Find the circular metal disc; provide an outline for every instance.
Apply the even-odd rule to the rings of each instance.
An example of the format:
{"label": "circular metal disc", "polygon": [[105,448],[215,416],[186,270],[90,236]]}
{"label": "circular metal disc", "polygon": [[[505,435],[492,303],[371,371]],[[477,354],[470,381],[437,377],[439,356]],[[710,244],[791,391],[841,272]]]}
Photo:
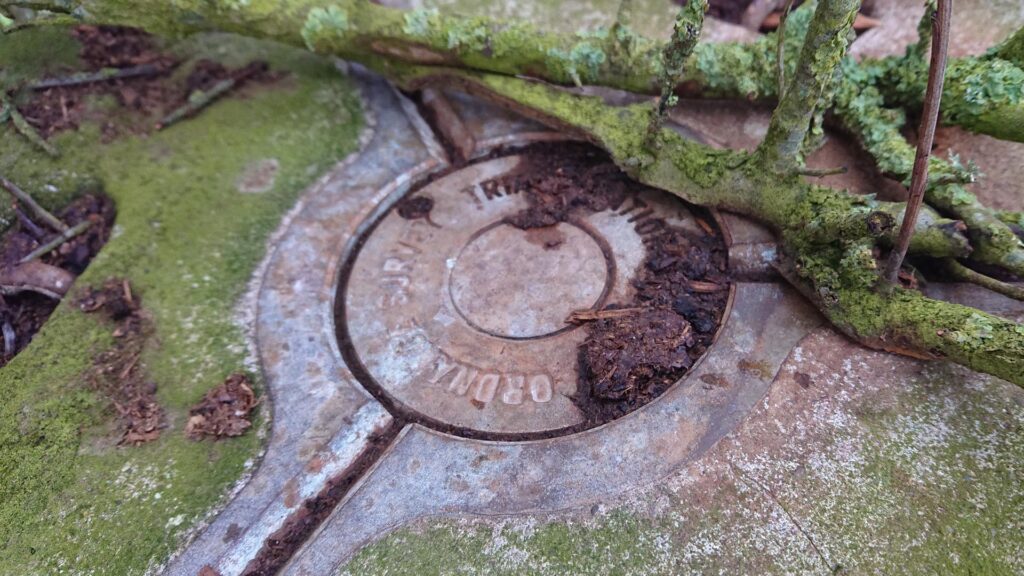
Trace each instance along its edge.
{"label": "circular metal disc", "polygon": [[482,185],[516,169],[523,157],[515,155],[481,161],[438,179],[415,193],[434,200],[429,218],[407,219],[388,209],[355,250],[342,294],[348,343],[376,387],[406,408],[451,426],[495,433],[535,433],[572,427],[583,420],[570,398],[577,388],[577,346],[587,337],[584,330],[565,321],[570,312],[631,300],[631,280],[644,260],[644,222],[655,217],[674,225],[697,229],[694,219],[681,202],[667,195],[644,192],[628,198],[618,210],[593,213],[546,228],[520,230],[505,220],[528,206],[520,191]]}

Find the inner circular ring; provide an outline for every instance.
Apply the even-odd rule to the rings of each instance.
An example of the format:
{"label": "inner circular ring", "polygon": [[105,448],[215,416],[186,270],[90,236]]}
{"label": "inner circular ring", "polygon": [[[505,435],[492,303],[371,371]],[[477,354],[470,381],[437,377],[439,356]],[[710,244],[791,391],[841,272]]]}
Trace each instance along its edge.
{"label": "inner circular ring", "polygon": [[472,328],[488,335],[511,340],[528,340],[549,337],[574,329],[564,321],[574,310],[599,308],[612,290],[615,276],[615,264],[611,248],[602,236],[584,222],[572,220],[545,227],[523,230],[501,220],[483,227],[472,235],[448,267],[447,279],[449,298],[460,317]]}

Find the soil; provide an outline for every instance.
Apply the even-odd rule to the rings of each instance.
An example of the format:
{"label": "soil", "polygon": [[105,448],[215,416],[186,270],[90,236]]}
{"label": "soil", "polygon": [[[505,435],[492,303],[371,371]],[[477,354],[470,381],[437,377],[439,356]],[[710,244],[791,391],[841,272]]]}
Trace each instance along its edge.
{"label": "soil", "polygon": [[[88,219],[93,222],[86,231],[26,265],[19,265],[19,261],[38,247],[57,237],[57,233],[39,223],[19,208],[19,223],[7,231],[0,240],[0,277],[5,285],[15,284],[32,286],[36,288],[0,297],[0,324],[6,324],[0,336],[4,343],[0,360],[0,368],[26,347],[59,303],[59,299],[41,294],[38,290],[50,291],[55,296],[62,296],[76,276],[80,274],[109,238],[115,215],[113,202],[104,195],[97,193],[81,196],[55,216],[71,228]],[[58,279],[63,287],[58,290],[50,278]]]}
{"label": "soil", "polygon": [[[146,75],[113,79],[85,84],[62,86],[33,91],[28,103],[18,109],[45,139],[63,131],[76,129],[88,114],[87,101],[93,96],[111,95],[121,108],[141,113],[141,122],[128,128],[131,132],[143,133],[151,131],[156,124],[153,120],[185,104],[195,91],[209,89],[222,79],[235,78],[238,82],[235,89],[248,81],[269,82],[277,80],[282,75],[268,73],[266,62],[256,61],[236,70],[230,70],[218,63],[207,60],[199,60],[181,85],[170,77],[180,63],[172,56],[161,51],[153,37],[139,30],[123,27],[82,25],[74,28],[71,33],[82,45],[80,56],[85,65],[85,72],[146,66],[152,67]],[[123,129],[108,121],[103,128],[105,137],[113,140]]]}
{"label": "soil", "polygon": [[260,403],[252,389],[252,383],[246,375],[236,373],[231,375],[221,384],[206,394],[202,400],[190,409],[190,416],[185,429],[186,435],[193,440],[201,440],[205,438],[219,438],[240,436],[251,427],[250,412]]}
{"label": "soil", "polygon": [[82,25],[72,29],[71,33],[82,45],[80,56],[85,65],[84,72],[95,72],[105,69],[118,69],[146,65],[153,66],[153,74],[78,85],[58,87],[34,91],[30,100],[20,111],[33,124],[43,137],[47,138],[62,131],[76,129],[87,115],[87,101],[89,97],[99,95],[112,95],[121,107],[143,112],[162,109],[179,98],[178,92],[167,85],[165,78],[179,64],[174,58],[161,52],[151,36],[141,31],[123,27]]}
{"label": "soil", "polygon": [[[242,572],[243,576],[272,576],[280,571],[299,547],[328,516],[353,486],[373,465],[390,445],[405,424],[396,420],[384,429],[376,431],[369,439],[367,447],[345,471],[331,479],[318,495],[305,501],[300,508],[287,519],[282,527],[265,540],[261,549]],[[206,572],[212,576],[218,573],[211,568]]]}
{"label": "soil", "polygon": [[86,289],[76,303],[83,312],[100,314],[113,324],[114,346],[94,358],[92,371],[88,379],[89,385],[107,398],[121,421],[119,445],[136,445],[156,440],[166,425],[164,412],[156,400],[157,385],[146,377],[146,371],[141,359],[143,350],[152,332],[151,320],[142,311],[139,300],[126,279],[111,278],[104,282],[102,286]]}
{"label": "soil", "polygon": [[398,203],[396,207],[397,213],[403,218],[409,220],[415,220],[421,218],[429,218],[434,205],[434,199],[424,196],[408,196]]}
{"label": "soil", "polygon": [[[723,316],[728,299],[727,248],[709,213],[693,206],[687,206],[702,228],[701,234],[686,230],[652,217],[639,221],[646,250],[643,270],[635,280],[632,300],[611,304],[605,309],[621,311],[591,314],[584,328],[589,335],[578,350],[579,378],[573,402],[584,413],[587,428],[617,418],[653,400],[680,379],[711,343]],[[509,223],[524,230],[551,226],[580,214],[639,205],[633,199],[646,190],[654,190],[629,180],[601,151],[585,145],[564,143],[536,145],[523,154],[527,159],[515,173],[482,184],[485,191],[500,186],[524,194],[530,207],[509,219]]]}

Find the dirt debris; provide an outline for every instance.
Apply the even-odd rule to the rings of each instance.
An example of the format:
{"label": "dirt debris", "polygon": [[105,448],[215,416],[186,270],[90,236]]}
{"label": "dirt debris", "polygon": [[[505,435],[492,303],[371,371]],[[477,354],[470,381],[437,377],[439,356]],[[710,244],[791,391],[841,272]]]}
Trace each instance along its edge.
{"label": "dirt debris", "polygon": [[97,192],[76,199],[57,215],[62,222],[72,227],[87,220],[93,222],[86,231],[64,242],[56,249],[26,263],[20,262],[36,249],[57,237],[57,233],[36,222],[22,209],[16,209],[19,221],[0,238],[0,305],[0,335],[3,341],[0,367],[6,365],[14,356],[28,345],[58,304],[77,275],[81,273],[109,238],[115,215],[113,202],[106,196]]}
{"label": "dirt debris", "polygon": [[432,210],[434,206],[434,200],[426,196],[416,195],[405,198],[398,203],[396,210],[400,217],[409,220],[413,220],[421,218],[429,219]]}
{"label": "dirt debris", "polygon": [[[235,79],[234,92],[245,83],[254,82],[269,83],[281,78],[282,74],[269,72],[266,62],[256,61],[236,70],[229,70],[219,63],[208,60],[198,60],[182,83],[173,79],[170,74],[181,64],[178,59],[164,52],[153,37],[140,30],[122,27],[82,25],[74,28],[70,33],[83,45],[80,54],[87,72],[102,73],[99,80],[35,89],[24,106],[19,106],[20,111],[45,139],[63,131],[76,129],[89,116],[88,99],[98,95],[111,95],[122,108],[138,112],[142,118],[125,127],[107,121],[103,127],[104,137],[109,140],[115,138],[126,128],[133,133],[146,133],[154,128],[153,116],[159,118],[171,111],[186,105],[194,93],[210,89],[222,80]],[[61,78],[47,80],[44,85],[61,82]],[[73,80],[74,74],[63,79]]]}
{"label": "dirt debris", "polygon": [[62,131],[76,129],[87,116],[87,99],[94,95],[109,95],[114,97],[120,106],[142,112],[163,108],[168,102],[178,98],[177,93],[166,84],[165,77],[179,65],[177,60],[161,51],[152,37],[141,31],[122,27],[81,25],[73,28],[70,33],[81,43],[80,56],[87,72],[113,71],[146,65],[151,73],[125,78],[119,78],[66,86],[57,86],[34,91],[27,104],[21,109],[23,114],[46,139]]}
{"label": "dirt debris", "polygon": [[283,526],[268,537],[259,551],[242,572],[242,576],[272,576],[280,572],[298,549],[335,508],[357,481],[365,475],[392,443],[406,423],[396,420],[384,427],[376,430],[369,436],[366,447],[345,471],[330,479],[320,493],[304,502],[301,507],[287,518]]}
{"label": "dirt debris", "polygon": [[617,418],[655,399],[679,379],[712,342],[727,305],[730,283],[727,273],[727,248],[709,213],[688,205],[701,231],[686,230],[650,215],[640,218],[644,210],[637,196],[654,190],[632,181],[601,152],[581,143],[538,144],[524,151],[525,160],[514,173],[482,184],[483,192],[503,190],[503,194],[524,194],[529,207],[509,219],[509,223],[522,229],[545,228],[574,218],[576,214],[612,210],[629,211],[645,247],[644,266],[634,281],[631,301],[610,303],[601,310],[575,312],[567,321],[583,324],[588,336],[578,350],[579,377],[573,401],[583,413],[588,427]]}
{"label": "dirt debris", "polygon": [[185,428],[186,435],[193,440],[200,440],[207,438],[235,437],[244,434],[251,426],[250,413],[260,402],[253,391],[250,379],[245,374],[235,373],[227,377],[224,382],[206,394],[202,400],[190,409],[190,415]]}
{"label": "dirt debris", "polygon": [[98,288],[87,288],[76,303],[83,312],[100,314],[113,323],[114,346],[94,357],[93,367],[89,379],[89,385],[109,399],[121,422],[121,436],[118,445],[137,445],[156,440],[166,425],[164,412],[156,400],[157,384],[148,378],[142,360],[143,351],[152,331],[152,322],[142,310],[137,296],[126,279],[112,278],[107,280]]}

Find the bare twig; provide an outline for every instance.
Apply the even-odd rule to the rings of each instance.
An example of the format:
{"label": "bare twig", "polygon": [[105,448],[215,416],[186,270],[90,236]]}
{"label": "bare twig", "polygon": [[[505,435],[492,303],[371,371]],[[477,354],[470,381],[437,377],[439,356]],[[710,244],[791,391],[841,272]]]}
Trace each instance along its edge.
{"label": "bare twig", "polygon": [[952,0],[939,0],[932,17],[933,31],[930,68],[920,128],[920,133],[911,180],[910,193],[900,231],[886,266],[884,276],[890,285],[895,285],[899,270],[906,255],[912,234],[923,199],[928,179],[928,166],[938,118],[946,67],[952,7]]}
{"label": "bare twig", "polygon": [[187,102],[164,117],[156,126],[156,130],[161,130],[197,113],[205,108],[258,73],[266,70],[266,62],[254,62],[225,79],[220,81],[208,90],[198,90],[189,95]]}
{"label": "bare twig", "polygon": [[77,73],[64,77],[47,79],[31,84],[29,88],[36,91],[62,87],[69,87],[114,80],[161,74],[167,70],[166,66],[150,63],[124,68],[106,68],[97,72]]}
{"label": "bare twig", "polygon": [[566,323],[578,324],[584,322],[625,317],[637,313],[643,309],[635,306],[630,308],[626,308],[599,310],[586,309],[573,311],[566,320]]}
{"label": "bare twig", "polygon": [[954,260],[949,260],[947,263],[947,269],[950,275],[954,278],[980,286],[1013,299],[1024,301],[1024,286],[1007,283],[977,272],[965,266]]}
{"label": "bare twig", "polygon": [[694,292],[701,293],[712,293],[722,291],[728,288],[726,285],[718,284],[710,282],[695,280],[688,280],[688,288]]}
{"label": "bare twig", "polygon": [[4,342],[4,356],[7,360],[14,355],[16,348],[16,334],[12,325],[5,314],[2,327],[2,331]]}
{"label": "bare twig", "polygon": [[69,227],[48,211],[37,203],[32,197],[6,178],[0,177],[0,186],[12,195],[17,200],[28,207],[32,212],[52,229],[57,232],[64,233],[68,231]]}
{"label": "bare twig", "polygon": [[429,112],[432,117],[432,127],[438,131],[441,138],[449,149],[449,153],[455,157],[450,159],[457,163],[462,163],[471,158],[476,146],[475,137],[458,115],[443,92],[434,88],[426,88],[421,91],[420,100],[422,104]]}
{"label": "bare twig", "polygon": [[0,92],[0,101],[17,131],[32,143],[52,157],[59,157],[59,151],[51,144],[44,139],[31,125],[10,101],[5,93]]}
{"label": "bare twig", "polygon": [[69,240],[86,231],[92,224],[92,220],[86,219],[64,232],[45,244],[37,248],[20,260],[19,263],[27,263],[57,248]]}
{"label": "bare twig", "polygon": [[46,236],[46,232],[32,221],[24,212],[19,205],[15,201],[14,206],[14,210],[21,226],[23,228],[37,241],[41,241]]}

